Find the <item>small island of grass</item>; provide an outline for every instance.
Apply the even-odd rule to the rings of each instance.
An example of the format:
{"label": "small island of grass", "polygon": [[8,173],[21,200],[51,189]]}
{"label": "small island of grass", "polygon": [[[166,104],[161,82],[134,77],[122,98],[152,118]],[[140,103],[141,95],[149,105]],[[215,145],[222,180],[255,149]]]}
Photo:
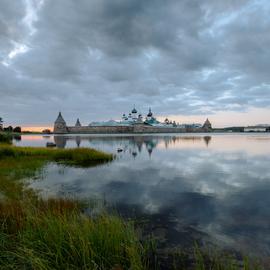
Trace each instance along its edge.
{"label": "small island of grass", "polygon": [[38,148],[30,147],[18,147],[10,145],[2,145],[0,148],[0,159],[3,158],[7,159],[8,158],[14,159],[29,158],[33,158],[38,159],[42,161],[51,161],[58,162],[69,165],[82,166],[82,167],[87,166],[96,165],[111,161],[113,160],[113,155],[109,154],[93,149],[86,148],[68,149],[56,149],[46,148],[36,147]]}

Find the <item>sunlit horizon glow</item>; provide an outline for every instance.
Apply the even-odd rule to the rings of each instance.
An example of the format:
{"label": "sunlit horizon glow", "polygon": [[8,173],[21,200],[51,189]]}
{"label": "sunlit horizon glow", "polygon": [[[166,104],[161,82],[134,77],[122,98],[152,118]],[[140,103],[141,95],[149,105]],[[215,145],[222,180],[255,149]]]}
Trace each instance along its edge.
{"label": "sunlit horizon glow", "polygon": [[[184,115],[169,115],[166,117],[173,121],[190,124],[195,123],[204,123],[207,117],[212,124],[214,128],[218,128],[242,126],[254,126],[262,124],[266,124],[270,125],[270,121],[269,117],[270,113],[270,109],[251,108],[251,109],[245,112],[236,112],[220,111],[215,114],[205,115],[196,116],[198,115],[192,115],[188,116]],[[163,117],[157,117],[162,121]]]}
{"label": "sunlit horizon glow", "polygon": [[22,131],[26,132],[25,131],[37,132],[41,132],[45,129],[49,129],[49,130],[53,131],[53,127],[51,126],[23,126],[22,124]]}

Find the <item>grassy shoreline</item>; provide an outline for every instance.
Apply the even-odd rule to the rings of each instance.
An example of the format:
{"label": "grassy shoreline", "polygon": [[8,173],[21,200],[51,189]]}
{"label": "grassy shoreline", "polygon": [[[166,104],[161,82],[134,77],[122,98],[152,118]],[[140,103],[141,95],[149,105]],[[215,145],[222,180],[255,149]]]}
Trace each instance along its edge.
{"label": "grassy shoreline", "polygon": [[86,216],[82,215],[82,207],[79,202],[68,200],[61,200],[57,199],[44,201],[39,199],[35,201],[12,202],[3,204],[0,204],[0,219],[2,223],[0,233],[0,269],[111,269],[118,266],[122,269],[144,269],[143,263],[141,259],[143,250],[132,225],[123,221],[118,217],[105,214],[95,219],[91,219]]}
{"label": "grassy shoreline", "polygon": [[44,200],[40,198],[37,193],[29,188],[23,179],[39,174],[46,162],[59,162],[63,164],[82,167],[102,164],[113,160],[113,156],[93,149],[67,149],[69,150],[23,147],[18,147],[6,144],[0,144],[0,269],[125,269],[145,269],[142,255],[143,249],[137,237],[133,226],[130,222],[126,222],[119,217],[106,214],[105,212],[98,217],[93,219],[83,214],[86,205],[79,201],[68,199],[52,199]]}

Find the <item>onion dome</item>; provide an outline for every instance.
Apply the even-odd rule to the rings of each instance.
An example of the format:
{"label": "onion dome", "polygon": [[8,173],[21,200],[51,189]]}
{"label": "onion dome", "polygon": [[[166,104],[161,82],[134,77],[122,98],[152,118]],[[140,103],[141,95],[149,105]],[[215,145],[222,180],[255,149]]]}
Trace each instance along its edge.
{"label": "onion dome", "polygon": [[149,108],[149,111],[147,115],[148,117],[152,117],[153,113],[152,115],[151,108]]}
{"label": "onion dome", "polygon": [[77,127],[81,127],[81,124],[79,118],[78,118],[75,125]]}
{"label": "onion dome", "polygon": [[137,109],[136,111],[135,106],[132,111],[133,114],[136,114],[137,113]]}

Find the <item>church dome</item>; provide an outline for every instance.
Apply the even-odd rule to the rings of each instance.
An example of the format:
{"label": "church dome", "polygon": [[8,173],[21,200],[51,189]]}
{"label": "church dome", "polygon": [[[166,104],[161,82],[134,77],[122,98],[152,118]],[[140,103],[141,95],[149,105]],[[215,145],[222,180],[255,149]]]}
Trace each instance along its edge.
{"label": "church dome", "polygon": [[148,117],[152,117],[153,113],[152,115],[151,108],[149,108],[149,113],[147,115]]}
{"label": "church dome", "polygon": [[132,113],[135,113],[136,115],[137,111],[135,108],[135,106],[132,111]]}
{"label": "church dome", "polygon": [[77,127],[81,127],[81,124],[79,118],[78,118],[75,125]]}

